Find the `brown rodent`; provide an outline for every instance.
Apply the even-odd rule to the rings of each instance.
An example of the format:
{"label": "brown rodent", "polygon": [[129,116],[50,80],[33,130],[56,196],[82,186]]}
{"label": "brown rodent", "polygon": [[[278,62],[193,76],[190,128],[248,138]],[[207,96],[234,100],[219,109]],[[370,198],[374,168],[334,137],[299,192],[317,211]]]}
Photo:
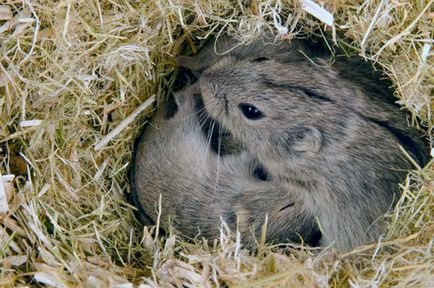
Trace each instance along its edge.
{"label": "brown rodent", "polygon": [[[334,243],[338,249],[347,250],[375,240],[385,231],[382,216],[391,208],[399,196],[398,183],[403,181],[408,170],[414,167],[399,147],[400,145],[422,166],[428,161],[427,149],[417,130],[407,125],[405,113],[396,105],[387,80],[381,80],[369,65],[353,58],[336,57],[335,62],[329,65],[330,53],[314,40],[294,40],[290,43],[269,44],[269,37],[262,37],[247,45],[238,45],[233,39],[225,38],[205,47],[195,58],[180,56],[180,64],[192,70],[198,78],[197,85],[209,117],[227,130],[235,140],[240,142],[250,154],[255,155],[272,181],[279,183],[287,194],[300,200],[306,213],[317,218],[321,229],[323,246]],[[220,56],[214,53],[214,46],[221,52],[237,46],[228,53]],[[284,225],[290,218],[281,218],[278,225]],[[264,197],[263,205],[268,206],[269,199]],[[253,209],[244,213],[255,214]]]}
{"label": "brown rodent", "polygon": [[161,206],[162,219],[165,223],[172,215],[176,229],[189,237],[202,236],[211,240],[219,237],[219,230],[222,218],[231,228],[236,229],[238,216],[238,229],[242,232],[244,245],[254,245],[254,238],[259,239],[265,219],[268,215],[267,237],[270,241],[281,242],[304,242],[312,246],[317,245],[321,236],[315,219],[305,208],[300,199],[289,193],[276,181],[267,181],[260,162],[232,141],[228,135],[203,115],[203,106],[198,95],[198,85],[192,85],[174,95],[173,100],[161,107],[144,131],[136,146],[132,164],[131,177],[132,192],[130,201],[139,208],[138,216],[147,224],[154,224],[157,218],[160,193],[162,197]]}

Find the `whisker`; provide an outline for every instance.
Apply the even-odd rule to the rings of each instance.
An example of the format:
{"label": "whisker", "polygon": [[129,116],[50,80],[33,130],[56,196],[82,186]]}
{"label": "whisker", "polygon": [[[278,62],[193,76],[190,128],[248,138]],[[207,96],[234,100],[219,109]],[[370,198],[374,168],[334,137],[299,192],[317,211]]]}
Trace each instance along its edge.
{"label": "whisker", "polygon": [[[212,124],[205,137],[207,145],[206,146],[205,155],[204,159],[198,159],[198,162],[203,161],[206,166],[206,161],[208,157],[209,150],[211,146],[212,135],[215,128],[215,124],[213,121]],[[199,125],[199,129],[201,130],[203,126],[209,118],[207,113],[205,112],[207,111],[204,112],[205,109],[201,109],[203,113],[198,114]],[[196,164],[193,172],[190,177],[189,181],[190,183],[196,180],[195,176],[198,169],[203,166],[199,164]],[[192,115],[194,114],[189,114]]]}
{"label": "whisker", "polygon": [[[217,154],[217,158],[216,177],[214,187],[214,189],[210,203],[210,207],[212,207],[218,187],[219,183],[220,169],[220,162],[221,156],[220,158],[221,150],[221,145],[222,133],[222,129],[220,125],[218,127],[218,132],[219,138],[218,136]],[[213,123],[213,128],[214,130],[215,123]],[[209,147],[210,145],[212,143],[209,143]]]}
{"label": "whisker", "polygon": [[211,127],[206,136],[207,147],[206,149],[205,158],[204,160],[205,162],[208,157],[209,150],[211,146],[211,140],[213,132],[215,128],[215,123],[213,122]]}

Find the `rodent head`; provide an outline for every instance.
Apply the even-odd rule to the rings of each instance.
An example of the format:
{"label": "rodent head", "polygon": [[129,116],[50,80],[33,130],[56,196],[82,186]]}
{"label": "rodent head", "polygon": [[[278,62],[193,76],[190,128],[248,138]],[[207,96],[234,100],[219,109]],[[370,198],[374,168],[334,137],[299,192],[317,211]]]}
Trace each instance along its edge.
{"label": "rodent head", "polygon": [[275,157],[277,162],[292,156],[303,155],[303,157],[316,156],[324,146],[339,134],[338,130],[343,126],[339,124],[345,121],[345,101],[350,97],[351,90],[348,86],[341,88],[334,72],[328,69],[314,67],[306,61],[296,61],[283,63],[271,56],[263,56],[258,50],[257,58],[243,59],[231,56],[223,57],[203,72],[198,82],[205,107],[211,118],[216,120],[233,133],[235,138],[252,148],[260,154]]}

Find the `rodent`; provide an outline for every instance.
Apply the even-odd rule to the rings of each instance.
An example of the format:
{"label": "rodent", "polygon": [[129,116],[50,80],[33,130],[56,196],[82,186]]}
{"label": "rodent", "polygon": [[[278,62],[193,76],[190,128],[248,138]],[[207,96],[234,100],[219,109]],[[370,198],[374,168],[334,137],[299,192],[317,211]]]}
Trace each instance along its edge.
{"label": "rodent", "polygon": [[[329,65],[330,53],[318,40],[294,40],[290,43],[283,41],[277,44],[270,44],[270,37],[262,36],[247,45],[239,45],[235,40],[225,37],[208,45],[195,57],[181,56],[179,60],[181,66],[191,69],[198,79],[196,83],[208,116],[228,131],[235,140],[240,142],[247,151],[258,159],[269,180],[278,183],[286,191],[278,195],[290,195],[301,201],[304,211],[318,220],[322,236],[321,245],[335,244],[339,250],[349,250],[360,245],[375,241],[384,231],[383,215],[392,208],[399,196],[398,184],[404,180],[408,170],[414,167],[398,146],[403,147],[420,166],[424,165],[429,159],[426,147],[419,131],[407,124],[405,112],[396,104],[388,80],[379,79],[379,72],[374,72],[368,63],[364,63],[359,59],[336,56],[333,63]],[[290,218],[278,218],[278,225],[284,225]],[[220,51],[231,51],[222,55],[214,53],[215,46]],[[259,194],[255,197],[264,197],[264,205],[268,206],[269,199]],[[243,212],[254,215],[254,210]],[[270,214],[275,207],[269,206]],[[272,199],[275,203],[281,199]]]}
{"label": "rodent", "polygon": [[138,139],[133,158],[130,177],[132,192],[129,200],[138,208],[138,217],[147,225],[155,224],[158,216],[159,197],[161,193],[161,218],[165,224],[169,218],[173,218],[173,222],[178,231],[190,238],[198,236],[211,240],[218,238],[220,234],[221,218],[234,230],[238,228],[242,235],[243,244],[248,247],[253,247],[261,235],[263,225],[268,217],[267,239],[271,242],[303,242],[313,247],[319,243],[321,235],[315,219],[305,208],[300,199],[289,193],[275,181],[268,180],[262,169],[262,164],[239,145],[223,130],[205,117],[203,104],[199,95],[198,85],[192,84],[174,94],[170,101],[161,106],[145,129],[143,135]]}

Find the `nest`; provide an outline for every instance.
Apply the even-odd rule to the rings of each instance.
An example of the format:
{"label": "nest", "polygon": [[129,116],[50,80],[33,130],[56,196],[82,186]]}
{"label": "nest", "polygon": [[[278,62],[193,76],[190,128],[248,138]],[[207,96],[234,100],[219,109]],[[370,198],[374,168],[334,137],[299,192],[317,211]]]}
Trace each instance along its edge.
{"label": "nest", "polygon": [[285,38],[304,36],[319,29],[345,36],[348,50],[378,64],[393,81],[397,100],[412,116],[409,122],[423,130],[432,142],[433,124],[433,101],[432,6],[434,1],[344,0],[320,1],[324,9],[308,0],[275,1],[183,0],[134,1],[114,0],[77,1],[25,0],[4,0],[0,6],[0,158],[1,162],[0,191],[0,286],[105,287],[173,287],[212,287],[216,286],[259,287],[283,286],[296,287],[352,287],[402,286],[433,287],[434,171],[432,161],[425,167],[415,167],[401,186],[402,196],[396,208],[390,212],[387,233],[377,242],[343,254],[328,247],[322,250],[259,243],[258,252],[246,251],[240,244],[239,235],[222,224],[220,238],[212,243],[199,239],[187,242],[173,231],[162,237],[154,226],[141,228],[133,216],[133,208],[124,200],[129,191],[127,174],[133,143],[143,122],[152,112],[152,100],[161,103],[169,92],[175,76],[174,58],[184,47],[211,35],[228,34],[245,42],[265,30]]}

